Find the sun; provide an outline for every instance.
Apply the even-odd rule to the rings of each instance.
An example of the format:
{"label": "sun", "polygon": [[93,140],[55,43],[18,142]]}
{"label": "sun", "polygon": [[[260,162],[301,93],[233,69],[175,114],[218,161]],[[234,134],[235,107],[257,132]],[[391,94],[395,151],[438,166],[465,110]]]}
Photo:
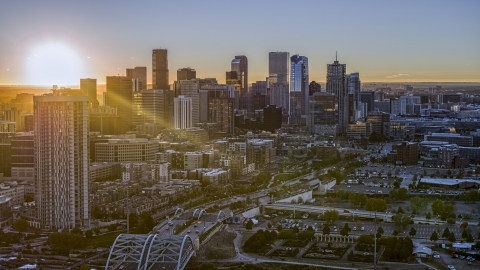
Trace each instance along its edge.
{"label": "sun", "polygon": [[50,86],[55,84],[61,86],[79,85],[79,79],[84,76],[84,65],[82,60],[75,51],[66,45],[61,43],[49,42],[33,48],[26,61],[26,80],[29,85],[43,85]]}

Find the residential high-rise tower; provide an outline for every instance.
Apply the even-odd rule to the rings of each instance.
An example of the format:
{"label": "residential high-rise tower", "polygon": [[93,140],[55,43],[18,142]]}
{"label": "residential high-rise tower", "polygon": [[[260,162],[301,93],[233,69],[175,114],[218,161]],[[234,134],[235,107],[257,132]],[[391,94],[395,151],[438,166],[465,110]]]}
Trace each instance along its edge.
{"label": "residential high-rise tower", "polygon": [[50,96],[34,96],[34,114],[35,122],[34,131],[35,137],[34,154],[36,205],[42,228],[46,230],[71,229],[82,226],[89,225],[89,199],[88,195],[89,177],[89,144],[88,140],[89,124],[89,98],[85,96]]}

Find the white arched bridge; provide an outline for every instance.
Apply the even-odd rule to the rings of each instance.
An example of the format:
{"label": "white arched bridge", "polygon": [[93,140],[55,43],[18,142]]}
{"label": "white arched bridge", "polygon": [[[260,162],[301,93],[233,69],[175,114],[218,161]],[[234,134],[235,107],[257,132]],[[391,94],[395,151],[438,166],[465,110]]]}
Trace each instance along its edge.
{"label": "white arched bridge", "polygon": [[110,250],[105,270],[112,270],[116,269],[129,270],[137,269],[138,270],[156,269],[175,270],[180,270],[184,269],[188,262],[195,253],[193,242],[189,235],[182,236],[174,235],[146,234],[120,234],[116,239]]}

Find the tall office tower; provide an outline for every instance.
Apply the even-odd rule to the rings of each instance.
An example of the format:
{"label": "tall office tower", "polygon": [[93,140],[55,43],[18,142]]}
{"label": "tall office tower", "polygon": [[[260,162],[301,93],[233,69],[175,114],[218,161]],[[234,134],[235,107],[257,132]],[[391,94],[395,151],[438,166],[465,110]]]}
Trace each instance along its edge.
{"label": "tall office tower", "polygon": [[188,80],[195,79],[196,77],[196,70],[189,67],[185,68],[182,68],[177,70],[177,81],[184,80]]}
{"label": "tall office tower", "polygon": [[275,83],[286,83],[288,90],[290,75],[289,76],[290,65],[290,57],[288,52],[269,52],[269,86]]}
{"label": "tall office tower", "polygon": [[270,104],[268,105],[277,105],[275,106],[279,108],[281,107],[282,108],[283,116],[283,122],[286,123],[288,122],[289,100],[288,84],[286,83],[275,83],[270,85]]}
{"label": "tall office tower", "polygon": [[237,77],[237,78],[240,82],[240,88],[238,89],[240,96],[241,96],[248,93],[248,60],[246,56],[242,55],[234,57],[236,58],[232,60],[231,65],[231,71],[236,71]]}
{"label": "tall office tower", "polygon": [[170,122],[171,114],[169,111],[169,106],[173,101],[173,90],[141,90],[142,100],[141,104],[142,110],[144,117],[144,123],[152,124],[166,128],[171,127],[171,120]]}
{"label": "tall office tower", "polygon": [[360,101],[367,104],[367,113],[375,110],[374,109],[375,93],[372,91],[363,91],[361,92],[360,93]]}
{"label": "tall office tower", "polygon": [[242,83],[240,79],[238,79],[238,72],[236,71],[227,71],[226,74],[226,84],[235,86],[240,93],[240,96],[244,95],[245,93],[241,94],[242,88]]}
{"label": "tall office tower", "polygon": [[337,102],[336,94],[331,93],[321,92],[317,92],[310,97],[309,102],[309,115],[308,122],[307,126],[312,134],[315,134],[323,136],[336,136],[337,132],[338,119],[338,111],[336,106]]}
{"label": "tall office tower", "polygon": [[155,89],[170,90],[169,83],[169,73],[168,66],[167,49],[154,49],[152,52],[152,88]]}
{"label": "tall office tower", "polygon": [[133,79],[137,79],[138,80],[134,82],[137,84],[136,87],[139,91],[148,89],[147,88],[147,68],[145,67],[136,67],[134,68],[127,68],[126,71],[126,76],[131,78]]}
{"label": "tall office tower", "polygon": [[123,124],[123,133],[135,130],[132,120],[133,112],[133,101],[132,78],[125,76],[106,76],[106,96],[105,105],[117,109],[117,115],[122,118]]}
{"label": "tall office tower", "polygon": [[138,90],[136,83],[139,80],[133,79],[132,81],[133,85],[132,100],[132,116],[131,120],[132,124],[132,128],[135,130],[138,130],[139,126],[143,124],[145,119],[145,117],[144,113],[142,109],[142,92],[135,90]]}
{"label": "tall office tower", "polygon": [[97,97],[97,79],[85,78],[84,79],[80,79],[80,89],[84,95],[89,97],[89,104],[91,108],[96,108],[100,105],[99,104]]}
{"label": "tall office tower", "polygon": [[175,98],[174,99],[174,128],[177,129],[185,129],[190,128],[193,126],[192,117],[192,108],[193,110],[192,103],[192,97],[179,96]]}
{"label": "tall office tower", "polygon": [[353,115],[349,115],[350,122],[349,120],[349,122],[353,124],[357,119],[357,113],[359,106],[360,99],[361,83],[359,76],[359,73],[352,73],[347,75],[347,90],[349,94],[349,95],[353,95],[353,102],[354,103],[349,106],[353,109],[352,111]]}
{"label": "tall office tower", "polygon": [[348,92],[346,86],[346,64],[340,64],[336,59],[333,64],[327,64],[327,75],[326,92],[335,94],[337,100],[338,106],[338,118],[339,116],[338,125],[338,133],[346,133],[346,129],[348,122]]}
{"label": "tall office tower", "polygon": [[263,95],[267,96],[268,82],[266,81],[257,81],[254,83],[252,83],[252,89],[251,91],[252,95],[256,95],[257,93]]}
{"label": "tall office tower", "polygon": [[306,115],[308,110],[309,84],[308,57],[303,56],[295,55],[290,58],[291,62],[290,79],[290,112],[289,123],[294,124],[301,124],[302,115]]}
{"label": "tall office tower", "polygon": [[35,136],[34,141],[34,155],[36,204],[42,228],[46,230],[55,229],[65,229],[70,230],[77,226],[79,227],[89,225],[89,188],[89,144],[88,139],[89,125],[89,98],[85,96],[55,96],[38,96],[34,97]]}
{"label": "tall office tower", "polygon": [[214,85],[212,86],[203,86],[200,91],[203,97],[204,92],[207,96],[207,104],[201,104],[201,108],[207,108],[208,113],[208,123],[216,123],[218,126],[218,131],[227,133],[228,134],[234,134],[234,120],[235,116],[234,113],[235,105],[238,101],[238,90],[234,86],[230,85]]}
{"label": "tall office tower", "polygon": [[193,110],[192,115],[192,120],[193,124],[197,123],[202,122],[200,118],[201,111],[200,107],[199,84],[199,79],[191,79],[193,80],[176,81],[174,84],[175,96],[179,96],[181,95],[185,97],[190,97],[192,101],[192,106]]}
{"label": "tall office tower", "polygon": [[309,96],[313,96],[314,93],[321,92],[321,85],[315,81],[312,81],[309,85]]}

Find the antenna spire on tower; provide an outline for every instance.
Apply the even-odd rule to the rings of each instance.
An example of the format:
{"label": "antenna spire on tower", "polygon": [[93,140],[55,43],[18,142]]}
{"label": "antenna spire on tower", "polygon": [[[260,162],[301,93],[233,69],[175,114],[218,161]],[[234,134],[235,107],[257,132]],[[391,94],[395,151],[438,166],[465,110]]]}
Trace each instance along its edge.
{"label": "antenna spire on tower", "polygon": [[338,61],[337,54],[337,50],[336,52],[336,60],[334,61]]}

